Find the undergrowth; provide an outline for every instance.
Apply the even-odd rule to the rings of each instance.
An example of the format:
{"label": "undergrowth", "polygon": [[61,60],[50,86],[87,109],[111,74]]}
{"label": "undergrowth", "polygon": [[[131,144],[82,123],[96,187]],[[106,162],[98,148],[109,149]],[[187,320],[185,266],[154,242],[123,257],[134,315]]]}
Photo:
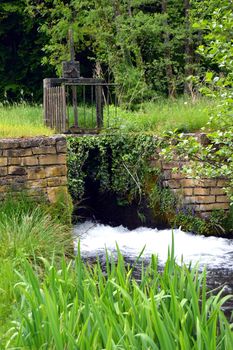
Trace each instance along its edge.
{"label": "undergrowth", "polygon": [[150,266],[146,268],[141,265],[142,270],[140,282],[133,277],[133,267],[126,266],[123,258],[118,250],[117,262],[110,256],[106,255],[106,272],[102,271],[101,262],[91,265],[83,263],[80,252],[73,263],[63,262],[59,269],[45,262],[45,272],[43,281],[34,271],[28,263],[24,263],[24,272],[20,277],[20,282],[15,289],[15,294],[21,297],[12,327],[8,332],[6,348],[51,349],[61,350],[68,349],[109,349],[132,349],[153,350],[164,349],[169,350],[180,349],[184,350],[191,349],[231,349],[233,344],[232,326],[227,320],[222,310],[223,305],[231,296],[222,297],[221,292],[215,296],[207,292],[206,279],[206,272],[198,273],[198,266],[190,268],[184,265],[180,266],[176,265],[172,251],[169,255],[163,272],[159,274],[157,257],[152,256]]}

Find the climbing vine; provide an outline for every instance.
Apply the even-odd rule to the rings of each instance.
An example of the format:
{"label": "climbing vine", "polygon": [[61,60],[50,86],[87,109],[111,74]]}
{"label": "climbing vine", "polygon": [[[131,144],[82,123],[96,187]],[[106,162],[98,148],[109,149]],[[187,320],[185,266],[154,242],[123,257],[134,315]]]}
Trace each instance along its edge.
{"label": "climbing vine", "polygon": [[68,168],[69,186],[70,192],[75,199],[81,200],[85,193],[85,183],[88,178],[98,183],[101,192],[109,191],[116,194],[119,202],[130,203],[134,200],[139,200],[145,194],[146,182],[149,178],[156,178],[158,175],[158,169],[150,167],[150,161],[155,155],[159,144],[159,140],[152,136],[143,134],[134,135],[113,134],[115,135],[101,135],[98,137],[68,137]]}

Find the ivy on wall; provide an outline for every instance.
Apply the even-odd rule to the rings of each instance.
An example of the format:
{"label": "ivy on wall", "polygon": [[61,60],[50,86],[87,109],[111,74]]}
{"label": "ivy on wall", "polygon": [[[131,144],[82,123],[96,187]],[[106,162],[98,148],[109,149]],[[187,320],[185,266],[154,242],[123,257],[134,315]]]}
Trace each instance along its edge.
{"label": "ivy on wall", "polygon": [[146,183],[149,178],[157,178],[159,169],[151,168],[150,161],[154,156],[159,144],[159,140],[152,136],[142,134],[134,135],[127,135],[116,134],[112,135],[101,135],[98,137],[68,137],[68,167],[69,189],[73,197],[77,200],[81,200],[85,192],[85,182],[88,178],[98,183],[101,192],[108,191],[115,193],[120,202],[126,202],[130,203],[136,199],[140,200],[141,196],[145,193]]}

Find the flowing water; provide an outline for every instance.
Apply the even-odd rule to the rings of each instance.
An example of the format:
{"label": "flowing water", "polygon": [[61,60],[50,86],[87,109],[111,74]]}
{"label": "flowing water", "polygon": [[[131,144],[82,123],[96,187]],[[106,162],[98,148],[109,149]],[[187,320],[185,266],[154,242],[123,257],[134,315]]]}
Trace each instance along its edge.
{"label": "flowing water", "polygon": [[[167,258],[169,246],[171,247],[172,241],[172,230],[169,229],[163,230],[154,229],[143,227],[130,231],[122,226],[114,227],[95,223],[90,221],[85,222],[74,227],[75,243],[76,250],[79,239],[81,253],[84,259],[94,260],[97,254],[104,265],[105,250],[114,255],[117,251],[116,244],[118,245],[122,254],[126,259],[126,261],[133,262],[138,256],[144,247],[145,247],[142,257],[145,262],[149,262],[151,255],[154,254],[158,255],[159,266],[162,268]],[[188,264],[191,262],[194,264],[198,263],[200,270],[207,266],[207,282],[210,289],[218,290],[224,288],[225,294],[233,294],[233,240],[223,238],[198,236],[177,229],[173,230],[175,255],[177,263],[183,261]],[[232,303],[226,304],[226,311],[229,315],[232,309]],[[140,269],[137,274],[140,275]]]}

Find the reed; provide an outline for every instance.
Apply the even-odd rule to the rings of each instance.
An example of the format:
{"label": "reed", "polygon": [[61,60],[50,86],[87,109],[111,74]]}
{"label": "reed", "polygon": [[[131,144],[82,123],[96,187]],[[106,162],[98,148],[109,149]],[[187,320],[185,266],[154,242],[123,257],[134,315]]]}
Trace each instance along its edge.
{"label": "reed", "polygon": [[21,281],[16,287],[17,293],[21,294],[21,302],[18,306],[14,324],[8,332],[8,342],[5,348],[42,349],[55,349],[59,350],[70,349],[156,349],[164,349],[168,350],[181,349],[231,349],[233,342],[232,325],[227,320],[222,310],[223,303],[231,296],[222,297],[220,291],[218,295],[207,294],[206,287],[206,271],[198,273],[198,266],[193,267],[184,265],[178,266],[175,262],[172,251],[169,255],[163,272],[159,274],[157,257],[153,256],[149,267],[145,268],[142,263],[141,280],[137,281],[133,276],[134,268],[126,265],[118,249],[118,257],[116,263],[112,256],[106,255],[106,272],[103,272],[99,261],[93,265],[84,264],[79,251],[78,255],[73,263],[63,260],[60,270],[45,261],[45,276],[42,282],[27,261],[24,266],[24,272],[21,276]]}
{"label": "reed", "polygon": [[14,286],[21,281],[16,271],[23,274],[25,259],[36,270],[39,275],[43,275],[43,264],[40,257],[42,257],[54,264],[59,263],[65,252],[70,252],[72,244],[72,236],[69,227],[61,224],[49,214],[44,206],[35,203],[24,196],[16,198],[8,197],[6,200],[1,202],[0,215],[0,349],[5,349],[4,343],[5,333],[9,326],[10,320],[14,318],[14,308],[21,299],[21,295],[16,295]]}

